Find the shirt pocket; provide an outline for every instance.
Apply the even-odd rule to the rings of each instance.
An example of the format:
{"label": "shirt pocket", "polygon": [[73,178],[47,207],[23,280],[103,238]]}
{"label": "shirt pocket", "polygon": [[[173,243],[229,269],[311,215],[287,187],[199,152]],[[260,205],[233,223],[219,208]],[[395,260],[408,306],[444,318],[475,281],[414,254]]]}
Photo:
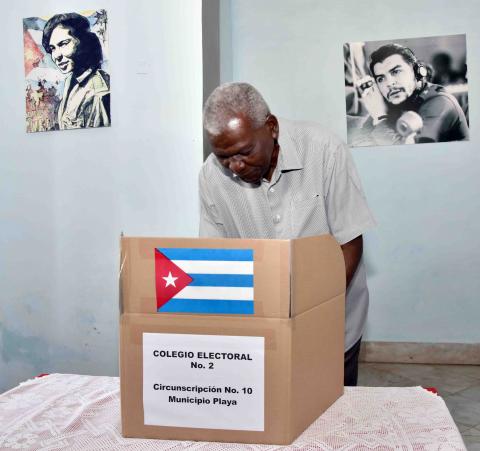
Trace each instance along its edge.
{"label": "shirt pocket", "polygon": [[318,194],[312,194],[308,196],[292,200],[291,205],[291,217],[292,237],[299,237],[317,235],[327,233],[329,233],[329,229],[327,220],[324,200],[322,195]]}
{"label": "shirt pocket", "polygon": [[312,194],[308,196],[292,200],[292,205],[295,209],[299,210],[305,208],[310,208],[315,207],[318,201],[319,201],[320,195],[318,194]]}
{"label": "shirt pocket", "polygon": [[213,221],[216,225],[224,225],[222,220],[221,220],[216,206],[213,203],[208,205],[208,209],[210,213],[210,215]]}

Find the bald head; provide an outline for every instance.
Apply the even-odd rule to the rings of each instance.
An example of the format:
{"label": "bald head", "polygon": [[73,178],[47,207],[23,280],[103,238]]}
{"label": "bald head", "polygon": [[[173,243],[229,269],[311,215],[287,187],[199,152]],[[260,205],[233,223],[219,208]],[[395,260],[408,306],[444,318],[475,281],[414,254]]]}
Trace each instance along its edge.
{"label": "bald head", "polygon": [[226,83],[216,88],[210,95],[205,104],[203,112],[203,121],[204,127],[208,134],[212,136],[218,136],[225,128],[236,127],[232,121],[238,120],[239,115],[248,120],[254,129],[263,126],[270,112],[269,107],[259,92],[251,85],[247,83]]}

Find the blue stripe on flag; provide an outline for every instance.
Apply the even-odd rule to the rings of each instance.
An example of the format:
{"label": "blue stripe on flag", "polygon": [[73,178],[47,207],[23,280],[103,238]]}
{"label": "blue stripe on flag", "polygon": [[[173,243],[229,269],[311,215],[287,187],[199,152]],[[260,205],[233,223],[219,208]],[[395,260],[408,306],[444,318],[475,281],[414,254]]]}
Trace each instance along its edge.
{"label": "blue stripe on flag", "polygon": [[188,286],[199,286],[222,287],[254,287],[253,279],[253,275],[222,274],[188,274],[193,280]]}
{"label": "blue stripe on flag", "polygon": [[158,312],[171,313],[193,313],[216,314],[254,314],[254,301],[221,300],[172,299],[158,309]]}
{"label": "blue stripe on flag", "polygon": [[195,260],[218,261],[253,261],[253,249],[204,249],[196,248],[192,249],[186,248],[158,248],[158,250],[164,254],[169,260]]}

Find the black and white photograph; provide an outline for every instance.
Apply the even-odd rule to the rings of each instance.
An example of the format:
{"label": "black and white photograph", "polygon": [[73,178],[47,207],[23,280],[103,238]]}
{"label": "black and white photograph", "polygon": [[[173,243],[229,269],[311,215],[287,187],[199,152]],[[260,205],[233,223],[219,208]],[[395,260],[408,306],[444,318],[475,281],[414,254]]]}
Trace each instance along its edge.
{"label": "black and white photograph", "polygon": [[345,91],[348,143],[351,147],[380,146],[458,141],[469,141],[469,133],[466,34],[457,35],[344,43]]}

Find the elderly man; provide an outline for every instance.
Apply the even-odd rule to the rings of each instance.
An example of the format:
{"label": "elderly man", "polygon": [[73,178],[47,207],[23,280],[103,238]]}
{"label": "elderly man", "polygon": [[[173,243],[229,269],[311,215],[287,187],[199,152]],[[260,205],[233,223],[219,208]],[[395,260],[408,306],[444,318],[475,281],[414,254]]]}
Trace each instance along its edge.
{"label": "elderly man", "polygon": [[201,205],[200,236],[208,237],[288,239],[330,233],[336,238],[342,248],[345,260],[347,282],[345,356],[345,385],[357,385],[358,355],[368,307],[368,293],[365,270],[362,261],[362,233],[375,224],[368,207],[349,151],[341,141],[315,123],[279,120],[271,113],[264,99],[254,87],[245,83],[229,83],[216,88],[204,106],[204,125],[213,149],[202,168],[199,179]]}
{"label": "elderly man", "polygon": [[[370,55],[370,70],[375,82],[369,77],[362,79],[359,84],[363,102],[370,116],[363,126],[363,133],[359,134],[358,141],[352,144],[362,144],[361,139],[368,139],[373,144],[382,144],[440,142],[463,140],[468,140],[469,136],[468,124],[464,113],[454,96],[446,92],[444,87],[426,81],[427,69],[416,57],[412,50],[399,44],[388,44],[379,48]],[[408,132],[402,132],[402,128]]]}

